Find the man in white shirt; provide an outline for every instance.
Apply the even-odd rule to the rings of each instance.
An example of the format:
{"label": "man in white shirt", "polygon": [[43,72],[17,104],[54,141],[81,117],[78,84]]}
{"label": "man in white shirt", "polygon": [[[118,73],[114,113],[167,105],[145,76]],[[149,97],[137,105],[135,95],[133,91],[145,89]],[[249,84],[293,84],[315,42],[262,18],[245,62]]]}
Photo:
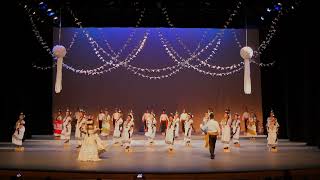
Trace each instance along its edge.
{"label": "man in white shirt", "polygon": [[121,110],[117,108],[116,107],[115,111],[112,116],[113,126],[115,129],[115,122],[120,119],[121,114]]}
{"label": "man in white shirt", "polygon": [[163,109],[162,114],[161,113],[159,120],[160,118],[160,130],[162,134],[163,135],[164,135],[167,128],[167,124],[169,119],[167,113],[166,115],[166,111],[167,110]]}
{"label": "man in white shirt", "polygon": [[247,132],[247,125],[250,115],[248,111],[248,109],[249,108],[245,107],[245,111],[243,112],[240,126],[240,132],[241,130],[242,134],[246,134]]}
{"label": "man in white shirt", "polygon": [[104,109],[101,109],[99,115],[98,113],[97,119],[99,127],[100,132],[102,128],[102,122],[106,120],[106,115],[103,110]]}
{"label": "man in white shirt", "polygon": [[147,108],[145,113],[144,113],[142,117],[142,121],[144,125],[144,131],[147,132],[148,131],[147,126],[147,120],[150,119],[151,119],[151,115],[148,108]]}
{"label": "man in white shirt", "polygon": [[180,116],[180,120],[182,129],[182,132],[185,133],[185,121],[188,120],[188,114],[187,114],[185,109],[183,109],[183,111]]}
{"label": "man in white shirt", "polygon": [[217,138],[217,137],[220,133],[221,129],[220,131],[219,123],[218,122],[214,120],[214,115],[212,112],[209,116],[209,119],[205,125],[200,124],[200,127],[203,132],[205,132],[206,135],[208,139],[209,145],[209,151],[211,155],[211,159],[213,159],[215,158],[214,149],[215,151],[215,146]]}

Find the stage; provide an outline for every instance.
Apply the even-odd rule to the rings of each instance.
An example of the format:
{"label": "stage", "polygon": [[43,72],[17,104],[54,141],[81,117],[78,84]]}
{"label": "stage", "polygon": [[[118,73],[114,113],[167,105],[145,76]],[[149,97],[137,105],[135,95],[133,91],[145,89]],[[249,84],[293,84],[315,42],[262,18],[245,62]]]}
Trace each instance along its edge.
{"label": "stage", "polygon": [[222,144],[217,140],[216,153],[216,158],[211,161],[209,151],[203,147],[202,135],[193,136],[192,147],[185,147],[182,143],[182,137],[175,142],[175,151],[172,153],[168,153],[162,136],[158,133],[155,146],[146,146],[144,136],[140,135],[134,135],[132,144],[133,152],[125,154],[123,146],[112,146],[109,138],[103,140],[108,141],[108,150],[101,155],[102,160],[98,162],[81,162],[77,160],[78,152],[76,148],[76,140],[71,140],[71,146],[64,146],[61,140],[53,140],[53,136],[33,136],[33,138],[24,142],[25,152],[13,152],[14,146],[10,143],[0,143],[0,170],[9,172],[30,171],[74,173],[103,174],[137,174],[141,173],[146,174],[156,174],[203,173],[207,174],[214,173],[233,173],[283,170],[316,169],[320,168],[320,150],[315,147],[308,147],[305,143],[295,142],[291,142],[285,139],[279,139],[278,153],[273,153],[269,152],[266,144],[266,136],[257,137],[255,141],[242,137],[240,141],[242,147],[238,148],[231,146],[231,153],[224,153]]}

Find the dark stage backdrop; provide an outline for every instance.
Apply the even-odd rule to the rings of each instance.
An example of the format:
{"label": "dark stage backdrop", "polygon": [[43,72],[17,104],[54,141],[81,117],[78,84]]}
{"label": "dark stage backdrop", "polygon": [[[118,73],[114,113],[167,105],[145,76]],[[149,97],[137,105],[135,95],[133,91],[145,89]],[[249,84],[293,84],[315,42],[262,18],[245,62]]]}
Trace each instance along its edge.
{"label": "dark stage backdrop", "polygon": [[[161,80],[152,80],[144,79],[121,67],[111,72],[98,76],[82,75],[63,69],[63,86],[61,94],[53,94],[53,104],[52,109],[54,113],[59,108],[65,109],[69,107],[73,112],[78,107],[82,107],[87,111],[96,115],[100,108],[107,108],[113,112],[115,107],[120,107],[126,115],[129,109],[133,109],[137,124],[136,128],[141,130],[141,116],[146,107],[154,109],[158,119],[161,111],[164,107],[169,112],[182,111],[183,108],[194,114],[197,128],[209,106],[213,108],[218,120],[222,119],[225,108],[230,107],[232,112],[242,113],[245,107],[257,114],[258,120],[262,119],[260,68],[251,64],[252,95],[245,95],[243,91],[243,70],[234,74],[224,77],[210,77],[190,69],[184,69],[172,77]],[[127,56],[143,37],[147,29],[150,33],[144,48],[130,64],[140,67],[158,68],[175,65],[173,61],[166,53],[159,39],[159,30],[168,40],[183,58],[189,57],[186,50],[178,43],[175,34],[178,34],[190,50],[194,51],[201,40],[200,50],[206,46],[209,42],[222,29],[190,28],[138,28],[132,40],[121,54],[118,60],[122,60]],[[63,28],[61,34],[61,44],[68,47],[75,32],[78,33],[75,43],[65,59],[65,63],[79,69],[83,69],[99,67],[102,63],[96,56],[87,38],[79,28]],[[110,54],[105,41],[106,39],[116,53],[121,48],[135,28],[86,28],[90,35]],[[235,41],[231,30],[226,30],[224,35],[221,39],[221,44],[216,53],[208,63],[223,66],[240,63],[242,59],[239,54],[240,49]],[[257,50],[259,40],[259,34],[257,29],[248,29],[248,45]],[[238,28],[235,32],[240,42],[245,45],[245,30]],[[201,59],[206,59],[215,46],[216,42],[201,55]],[[58,43],[58,29],[54,29],[54,44]],[[111,59],[104,55],[106,60]],[[52,76],[55,80],[55,71]],[[194,59],[191,64],[196,64]]]}

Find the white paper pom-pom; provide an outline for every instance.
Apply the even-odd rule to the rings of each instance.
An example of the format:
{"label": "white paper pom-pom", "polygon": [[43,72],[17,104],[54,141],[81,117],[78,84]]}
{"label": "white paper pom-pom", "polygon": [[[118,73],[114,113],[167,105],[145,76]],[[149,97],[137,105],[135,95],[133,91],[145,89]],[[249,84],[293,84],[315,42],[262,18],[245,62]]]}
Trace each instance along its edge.
{"label": "white paper pom-pom", "polygon": [[60,58],[66,57],[65,56],[67,52],[66,53],[66,48],[64,46],[60,45],[55,45],[52,50],[53,53],[55,57]]}
{"label": "white paper pom-pom", "polygon": [[253,56],[253,49],[250,47],[247,46],[243,47],[240,51],[240,56],[244,59],[251,59]]}

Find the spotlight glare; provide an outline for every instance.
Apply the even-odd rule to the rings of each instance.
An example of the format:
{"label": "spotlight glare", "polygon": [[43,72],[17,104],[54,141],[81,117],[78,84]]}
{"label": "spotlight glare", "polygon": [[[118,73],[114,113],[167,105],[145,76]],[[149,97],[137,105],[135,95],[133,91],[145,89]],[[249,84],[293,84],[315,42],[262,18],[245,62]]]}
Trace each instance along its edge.
{"label": "spotlight glare", "polygon": [[271,9],[269,8],[267,8],[267,12],[271,12]]}
{"label": "spotlight glare", "polygon": [[294,9],[294,6],[291,6],[291,9]]}
{"label": "spotlight glare", "polygon": [[47,15],[50,16],[52,16],[56,13],[52,12],[51,12]]}
{"label": "spotlight glare", "polygon": [[52,19],[57,20],[59,18],[56,16]]}
{"label": "spotlight glare", "polygon": [[45,3],[41,2],[38,4],[41,5]]}
{"label": "spotlight glare", "polygon": [[264,18],[262,15],[260,18],[263,22]]}
{"label": "spotlight glare", "polygon": [[49,8],[47,11],[49,12],[53,10]]}
{"label": "spotlight glare", "polygon": [[33,14],[34,15],[37,13],[34,11]]}

